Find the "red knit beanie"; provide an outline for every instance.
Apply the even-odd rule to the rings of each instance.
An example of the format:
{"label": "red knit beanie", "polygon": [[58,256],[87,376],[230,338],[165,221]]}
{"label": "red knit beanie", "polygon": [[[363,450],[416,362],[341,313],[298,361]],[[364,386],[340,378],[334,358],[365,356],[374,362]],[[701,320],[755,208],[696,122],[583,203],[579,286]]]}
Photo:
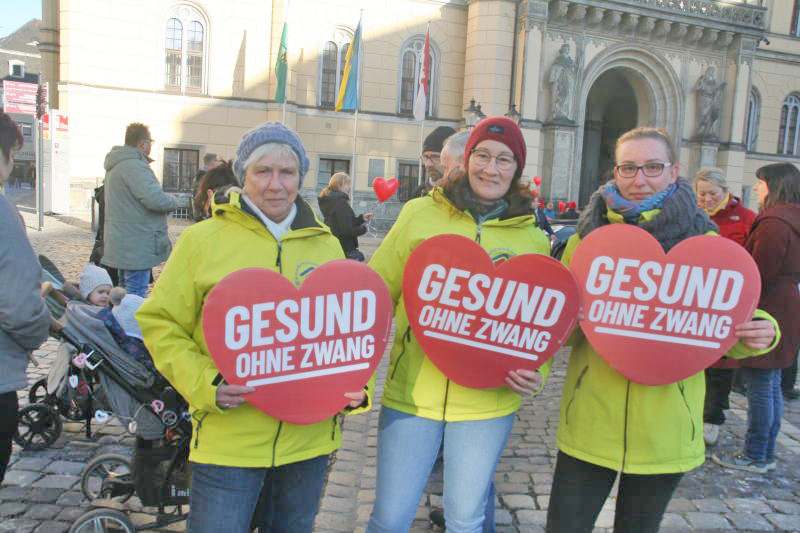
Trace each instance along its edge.
{"label": "red knit beanie", "polygon": [[524,168],[526,159],[526,144],[522,133],[518,125],[512,120],[503,116],[493,116],[485,119],[478,123],[472,131],[467,141],[464,157],[465,167],[468,167],[468,162],[472,149],[480,142],[487,139],[498,141],[508,146],[514,155],[518,164],[517,170],[516,174],[520,174]]}

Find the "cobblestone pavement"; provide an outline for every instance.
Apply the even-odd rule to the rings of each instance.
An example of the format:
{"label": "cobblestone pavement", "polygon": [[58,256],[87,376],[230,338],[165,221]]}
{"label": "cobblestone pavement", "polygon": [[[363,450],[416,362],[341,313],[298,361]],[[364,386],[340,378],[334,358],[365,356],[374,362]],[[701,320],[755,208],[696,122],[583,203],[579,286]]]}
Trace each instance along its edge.
{"label": "cobblestone pavement", "polygon": [[[800,400],[787,404],[778,446],[778,469],[766,475],[724,470],[710,461],[684,477],[662,523],[661,532],[779,531],[800,532]],[[96,435],[86,439],[81,423],[65,422],[61,437],[49,449],[33,452],[21,451],[16,445],[0,496],[0,531],[59,533],[67,531],[74,519],[92,507],[80,491],[80,472],[89,460],[101,453],[131,454],[132,439],[120,424],[113,420],[101,426],[95,425]],[[495,478],[497,488],[496,515],[499,532],[543,532],[556,452],[555,441],[560,395],[568,352],[564,349],[556,357],[553,372],[544,392],[538,397],[524,402]],[[376,453],[378,409],[369,413],[346,418],[342,449],[335,454],[315,528],[319,533],[363,532],[372,506],[376,481]],[[90,252],[93,239],[87,224],[77,227],[47,216],[43,233],[35,231],[35,215],[23,211],[33,249],[50,257],[69,279],[76,280]],[[721,433],[719,449],[735,449],[742,443],[746,425],[746,398],[732,393],[728,420]],[[430,507],[441,505],[441,478],[433,478],[422,500],[411,531],[418,533],[437,530],[427,519]],[[58,344],[52,338],[34,353],[41,364],[29,367],[30,384],[46,375]],[[609,499],[596,524],[595,532],[611,532],[614,498]],[[142,508],[135,498],[126,503],[136,523],[146,522],[154,508]],[[362,238],[362,247],[369,256],[380,241],[376,238]],[[170,232],[174,239],[186,225],[180,221],[170,221]],[[387,360],[381,366],[377,396],[381,393]],[[183,522],[158,531],[183,531]],[[27,391],[20,391],[21,404],[27,403]]]}

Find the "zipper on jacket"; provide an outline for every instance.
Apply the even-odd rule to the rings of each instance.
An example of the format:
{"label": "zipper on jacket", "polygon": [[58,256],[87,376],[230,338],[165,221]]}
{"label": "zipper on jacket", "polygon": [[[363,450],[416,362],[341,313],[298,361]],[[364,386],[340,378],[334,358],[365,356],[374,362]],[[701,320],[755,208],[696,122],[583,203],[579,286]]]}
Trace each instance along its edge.
{"label": "zipper on jacket", "polygon": [[204,412],[199,418],[197,415],[198,413],[193,414],[192,416],[197,422],[197,428],[195,434],[194,448],[197,449],[199,442],[199,434],[202,428],[202,424],[204,420],[208,414]]}
{"label": "zipper on jacket", "polygon": [[625,411],[624,415],[623,434],[623,449],[622,462],[620,472],[624,472],[624,467],[626,459],[627,451],[627,440],[628,434],[627,430],[628,418],[630,395],[631,384],[630,380],[627,380],[626,390]]}
{"label": "zipper on jacket", "polygon": [[448,401],[449,387],[450,382],[449,377],[447,380],[444,399],[443,405],[443,409],[442,420],[445,421],[446,417],[447,399]]}
{"label": "zipper on jacket", "polygon": [[273,454],[272,467],[275,467],[276,453],[277,444],[278,440],[282,427],[283,422],[279,421],[278,429],[277,430],[273,444],[273,448],[272,452]]}
{"label": "zipper on jacket", "polygon": [[691,409],[685,396],[685,385],[683,381],[678,381],[677,385],[685,406],[689,415],[690,420],[692,428],[692,435],[691,440],[695,440],[695,434],[696,430],[693,418]]}
{"label": "zipper on jacket", "polygon": [[400,363],[401,359],[405,354],[406,350],[406,343],[410,341],[411,327],[407,326],[406,332],[403,334],[402,349],[401,353],[399,354],[394,367],[391,374],[390,379],[393,379],[394,376]]}
{"label": "zipper on jacket", "polygon": [[282,245],[280,241],[277,241],[277,245],[278,251],[276,259],[276,267],[278,268],[278,272],[282,274]]}
{"label": "zipper on jacket", "polygon": [[476,234],[476,238],[475,239],[477,243],[480,243],[481,242],[481,238],[482,224],[478,223],[477,226]]}
{"label": "zipper on jacket", "polygon": [[337,424],[341,415],[337,413],[332,419],[332,427],[331,440],[335,440],[335,432]]}
{"label": "zipper on jacket", "polygon": [[585,375],[588,370],[588,364],[581,372],[577,380],[571,396],[566,409],[565,416],[565,423],[569,425],[569,414],[571,407],[576,395],[577,391],[580,387],[583,379]]}

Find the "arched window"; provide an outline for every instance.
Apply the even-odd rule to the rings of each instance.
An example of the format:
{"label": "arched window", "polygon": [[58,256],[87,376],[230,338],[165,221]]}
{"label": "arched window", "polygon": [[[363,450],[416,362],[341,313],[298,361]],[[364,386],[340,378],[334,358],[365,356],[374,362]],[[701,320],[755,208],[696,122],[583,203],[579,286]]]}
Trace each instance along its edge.
{"label": "arched window", "polygon": [[747,151],[755,151],[759,124],[760,107],[761,103],[760,95],[757,89],[753,87],[751,90],[748,105],[748,109],[747,122],[745,136],[745,146]]}
{"label": "arched window", "polygon": [[327,38],[323,43],[320,63],[319,106],[328,109],[334,109],[344,69],[347,51],[353,38],[353,32],[346,28],[335,28],[328,33]]}
{"label": "arched window", "polygon": [[782,108],[778,141],[778,153],[789,155],[800,155],[800,151],[798,151],[798,139],[800,139],[800,120],[797,119],[800,114],[800,95],[795,93],[788,96],[785,100]]}
{"label": "arched window", "polygon": [[[424,46],[424,34],[409,39],[402,48],[401,53],[398,107],[398,113],[402,115],[412,115],[420,74],[420,68]],[[426,117],[435,115],[436,93],[436,84],[438,69],[438,59],[432,39],[430,46],[431,62],[431,70],[429,92],[427,103]]]}
{"label": "arched window", "polygon": [[168,10],[165,31],[165,88],[169,90],[199,93],[203,91],[206,74],[206,59],[208,46],[207,39],[207,23],[204,16],[194,7],[179,3]]}

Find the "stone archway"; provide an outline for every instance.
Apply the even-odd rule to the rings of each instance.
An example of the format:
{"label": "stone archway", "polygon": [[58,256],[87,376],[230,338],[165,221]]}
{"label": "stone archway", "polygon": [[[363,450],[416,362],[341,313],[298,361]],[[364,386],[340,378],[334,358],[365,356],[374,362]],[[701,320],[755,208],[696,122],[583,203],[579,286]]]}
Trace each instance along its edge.
{"label": "stone archway", "polygon": [[612,147],[618,135],[631,127],[640,126],[654,126],[666,129],[678,148],[683,126],[683,115],[684,103],[679,79],[673,68],[664,58],[645,48],[626,43],[606,49],[595,57],[586,67],[576,90],[577,99],[579,103],[576,121],[578,125],[577,139],[584,141],[575,144],[574,160],[582,164],[570,181],[568,196],[584,204],[597,185],[611,176],[603,173],[608,171],[610,153],[600,153],[603,145]]}
{"label": "stone archway", "polygon": [[638,114],[638,104],[632,83],[628,79],[633,72],[619,67],[604,72],[591,87],[587,98],[584,127],[581,178],[578,199],[579,205],[585,205],[593,191],[609,178],[613,164],[613,146],[620,134],[636,126]]}

